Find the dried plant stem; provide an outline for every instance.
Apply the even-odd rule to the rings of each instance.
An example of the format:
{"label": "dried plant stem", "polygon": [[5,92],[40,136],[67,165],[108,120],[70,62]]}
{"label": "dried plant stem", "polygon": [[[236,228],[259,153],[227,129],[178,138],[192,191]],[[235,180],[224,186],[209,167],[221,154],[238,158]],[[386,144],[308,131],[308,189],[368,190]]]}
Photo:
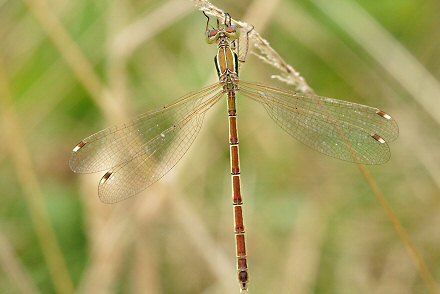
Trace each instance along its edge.
{"label": "dried plant stem", "polygon": [[[313,0],[313,2],[355,40],[365,48],[367,52],[371,54],[413,97],[416,101],[420,103],[431,116],[440,124],[440,114],[433,99],[440,95],[440,83],[397,41],[378,23],[359,6],[352,2],[344,1],[339,1],[337,7],[329,2],[320,0]],[[408,233],[401,223],[384,196],[375,180],[368,171],[365,166],[358,164],[359,169],[367,181],[374,194],[408,251],[416,265],[423,280],[428,287],[431,293],[439,293],[440,291],[432,275],[417,248],[411,240]],[[392,59],[389,52],[393,52]]]}
{"label": "dried plant stem", "polygon": [[[434,282],[430,273],[419,253],[409,238],[408,234],[399,221],[390,207],[384,196],[378,188],[378,186],[375,180],[369,173],[365,174],[362,171],[369,171],[364,166],[360,167],[361,171],[372,189],[373,192],[379,202],[398,233],[413,259],[419,271],[420,275],[425,275],[424,280],[428,286]],[[423,160],[423,156],[419,156],[424,163],[427,170],[433,174],[440,174],[430,160]],[[283,12],[287,14],[295,12],[290,6],[286,6]],[[281,17],[278,22],[288,22],[285,18]],[[440,183],[435,176],[433,179],[436,183]],[[406,125],[415,125],[415,123],[407,122]],[[319,46],[316,48],[312,48],[308,47],[312,50],[319,50]],[[421,148],[419,145],[418,148],[414,149],[416,153]],[[420,152],[420,154],[429,154],[429,152]],[[291,22],[288,27],[294,27]],[[296,12],[298,12],[297,7],[294,7]],[[345,48],[346,54],[350,53]],[[298,16],[294,18],[298,21]],[[370,75],[374,75],[373,71]],[[302,25],[298,27],[305,27]]]}
{"label": "dried plant stem", "polygon": [[[263,61],[281,71],[281,76],[273,76],[273,77],[281,80],[294,87],[296,90],[307,93],[313,93],[313,89],[309,86],[303,77],[290,65],[270,46],[269,42],[260,36],[256,29],[251,30],[253,26],[245,22],[232,19],[232,23],[245,30],[246,31],[251,31],[249,35],[250,41],[258,52],[252,52]],[[213,5],[208,0],[192,0],[198,9],[209,15],[217,18],[224,21],[225,12],[219,8]]]}
{"label": "dried plant stem", "polygon": [[48,266],[49,271],[55,288],[58,293],[74,293],[74,287],[54,231],[50,222],[49,216],[44,203],[44,199],[32,160],[24,138],[22,129],[12,104],[12,99],[6,74],[3,72],[4,66],[0,59],[0,110],[7,132],[6,137],[9,147],[11,147],[9,151],[19,179],[21,183],[32,221],[35,227],[35,230]]}
{"label": "dried plant stem", "polygon": [[[369,67],[370,64],[364,61],[347,45],[341,40],[336,39],[328,32],[328,28],[321,24],[318,19],[307,13],[303,7],[295,2],[284,2],[273,21],[284,29],[285,33],[297,41],[309,51],[317,56],[324,62],[362,97],[367,97],[372,95],[371,83],[378,83],[382,82],[382,88],[387,86],[372,68]],[[359,68],[362,68],[362,73],[354,76],[352,72],[358,72]],[[341,60],[350,60],[350,62],[341,62]],[[307,28],[307,33],[304,32],[304,28]],[[388,85],[387,89],[391,90]]]}
{"label": "dried plant stem", "polygon": [[421,255],[418,251],[416,246],[411,240],[408,233],[401,223],[393,210],[384,196],[377,183],[368,171],[364,165],[358,164],[359,169],[367,181],[375,196],[391,222],[394,228],[397,232],[402,241],[406,247],[410,255],[417,267],[420,275],[432,294],[440,293],[437,285],[432,275],[424,261]]}

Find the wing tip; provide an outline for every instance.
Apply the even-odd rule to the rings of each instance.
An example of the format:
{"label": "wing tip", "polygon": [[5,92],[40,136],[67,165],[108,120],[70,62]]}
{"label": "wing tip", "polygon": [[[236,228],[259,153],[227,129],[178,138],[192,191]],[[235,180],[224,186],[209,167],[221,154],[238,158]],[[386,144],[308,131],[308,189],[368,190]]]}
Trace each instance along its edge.
{"label": "wing tip", "polygon": [[73,153],[69,161],[69,166],[72,172],[73,171],[74,173],[78,173],[82,172],[78,168],[75,163],[76,161],[74,155],[74,153]]}
{"label": "wing tip", "polygon": [[386,140],[387,142],[391,142],[397,139],[399,135],[399,127],[395,119],[390,115],[384,111],[379,109],[376,112],[376,114],[385,119],[389,121],[393,124],[394,131],[393,132],[389,137],[387,135]]}
{"label": "wing tip", "polygon": [[127,194],[123,195],[119,193],[115,193],[115,191],[112,191],[111,187],[107,185],[113,178],[111,177],[114,175],[114,171],[110,170],[111,171],[108,171],[104,174],[99,182],[98,189],[98,196],[101,201],[102,202],[106,204],[114,204],[122,201],[134,195],[134,194],[131,195]]}
{"label": "wing tip", "polygon": [[98,191],[98,196],[99,198],[103,203],[110,204],[118,202],[116,198],[115,200],[115,197],[111,197],[106,191],[106,187],[104,185],[111,177],[113,173],[113,171],[107,171],[102,177],[99,182]]}
{"label": "wing tip", "polygon": [[69,161],[69,166],[72,171],[76,173],[82,173],[81,168],[78,168],[77,164],[76,166],[76,155],[87,143],[86,141],[82,140],[72,149],[72,152],[71,157]]}

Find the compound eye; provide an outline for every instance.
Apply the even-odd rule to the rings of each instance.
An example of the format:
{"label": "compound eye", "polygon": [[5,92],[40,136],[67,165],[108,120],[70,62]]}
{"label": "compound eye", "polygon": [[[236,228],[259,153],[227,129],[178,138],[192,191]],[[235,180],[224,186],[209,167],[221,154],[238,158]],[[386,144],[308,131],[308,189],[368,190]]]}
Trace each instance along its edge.
{"label": "compound eye", "polygon": [[236,28],[231,26],[226,28],[226,32],[232,34],[236,32]]}
{"label": "compound eye", "polygon": [[235,25],[232,25],[225,28],[225,32],[226,36],[232,40],[237,39],[239,38],[240,32]]}
{"label": "compound eye", "polygon": [[212,44],[212,43],[216,42],[219,36],[219,31],[217,30],[208,30],[206,33],[206,40],[208,44]]}

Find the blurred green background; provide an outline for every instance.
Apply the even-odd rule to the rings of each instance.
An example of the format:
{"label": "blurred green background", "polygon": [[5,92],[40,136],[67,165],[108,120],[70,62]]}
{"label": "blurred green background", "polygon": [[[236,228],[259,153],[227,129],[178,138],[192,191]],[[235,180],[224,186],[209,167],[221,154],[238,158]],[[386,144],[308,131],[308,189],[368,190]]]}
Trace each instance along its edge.
{"label": "blurred green background", "polygon": [[[102,204],[97,197],[97,185],[101,175],[76,175],[68,169],[70,150],[84,137],[127,118],[172,102],[178,97],[215,81],[216,77],[213,61],[215,46],[207,46],[204,39],[205,18],[190,1],[128,0],[105,1],[29,0],[0,0],[0,293],[239,293],[235,272],[235,255],[229,169],[228,127],[224,100],[211,110],[197,139],[182,161],[163,179],[138,196],[114,205]],[[393,115],[400,127],[400,138],[391,144],[392,158],[386,165],[368,167],[412,239],[435,279],[440,281],[440,135],[440,2],[436,0],[400,0],[378,1],[357,0],[239,1],[213,1],[233,17],[255,25],[256,29],[286,61],[299,71],[316,93],[378,107]],[[251,293],[430,293],[418,270],[356,165],[336,160],[313,151],[292,139],[274,124],[262,107],[249,100],[239,98],[238,105],[242,177]],[[250,54],[241,71],[241,79],[288,87],[270,77],[278,71]],[[58,29],[57,20],[65,30]]]}

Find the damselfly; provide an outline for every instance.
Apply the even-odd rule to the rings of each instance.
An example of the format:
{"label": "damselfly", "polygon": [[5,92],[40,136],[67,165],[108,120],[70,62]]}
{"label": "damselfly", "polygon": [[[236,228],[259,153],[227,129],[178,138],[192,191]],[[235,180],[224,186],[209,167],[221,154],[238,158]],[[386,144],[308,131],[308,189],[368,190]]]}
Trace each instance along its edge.
{"label": "damselfly", "polygon": [[230,155],[237,261],[237,274],[241,290],[247,290],[249,281],[242,208],[243,204],[240,181],[239,146],[237,127],[236,94],[238,93],[262,104],[272,119],[285,131],[293,137],[315,150],[338,159],[364,164],[382,164],[390,159],[390,151],[387,143],[396,139],[398,135],[398,126],[391,116],[376,108],[349,102],[308,94],[285,91],[261,84],[239,80],[238,69],[238,55],[234,50],[239,38],[240,30],[232,24],[230,16],[226,13],[224,23],[217,22],[217,27],[209,30],[209,17],[206,27],[206,38],[208,43],[218,43],[218,49],[215,59],[219,82],[184,96],[174,103],[152,112],[144,114],[125,124],[103,130],[86,138],[74,147],[70,161],[70,167],[74,172],[85,173],[107,171],[100,181],[98,193],[101,200],[106,203],[114,203],[130,197],[145,189],[157,181],[173,168],[186,152],[195,139],[201,127],[206,112],[226,95],[228,110]]}

